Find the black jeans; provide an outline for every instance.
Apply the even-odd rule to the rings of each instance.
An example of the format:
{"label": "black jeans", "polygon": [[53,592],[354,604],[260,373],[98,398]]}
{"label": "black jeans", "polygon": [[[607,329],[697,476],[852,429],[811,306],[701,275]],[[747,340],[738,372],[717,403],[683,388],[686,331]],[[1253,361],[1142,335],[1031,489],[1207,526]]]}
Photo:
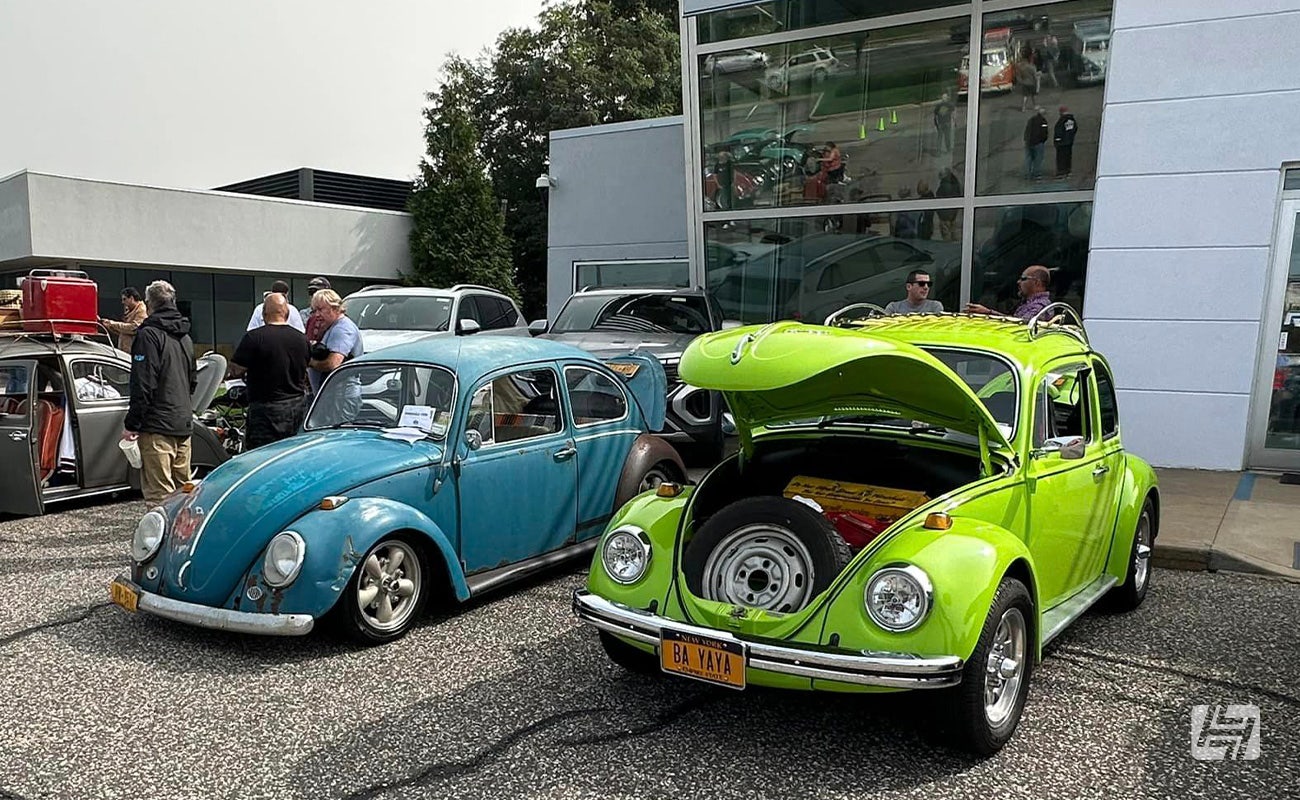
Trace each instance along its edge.
{"label": "black jeans", "polygon": [[245,449],[249,450],[287,438],[295,434],[303,422],[303,400],[296,398],[287,400],[251,403],[247,413]]}
{"label": "black jeans", "polygon": [[1072,172],[1072,153],[1073,145],[1069,146],[1058,146],[1056,149],[1056,174],[1058,177]]}

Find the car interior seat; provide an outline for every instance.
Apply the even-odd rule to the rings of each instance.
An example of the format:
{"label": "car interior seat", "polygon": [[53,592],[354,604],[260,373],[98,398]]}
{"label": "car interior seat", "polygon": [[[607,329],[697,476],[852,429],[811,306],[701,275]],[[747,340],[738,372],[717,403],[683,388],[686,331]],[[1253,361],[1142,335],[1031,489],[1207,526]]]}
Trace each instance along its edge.
{"label": "car interior seat", "polygon": [[36,424],[37,438],[39,445],[39,474],[41,482],[45,484],[58,466],[59,441],[63,431],[64,408],[49,399],[41,398],[37,400]]}

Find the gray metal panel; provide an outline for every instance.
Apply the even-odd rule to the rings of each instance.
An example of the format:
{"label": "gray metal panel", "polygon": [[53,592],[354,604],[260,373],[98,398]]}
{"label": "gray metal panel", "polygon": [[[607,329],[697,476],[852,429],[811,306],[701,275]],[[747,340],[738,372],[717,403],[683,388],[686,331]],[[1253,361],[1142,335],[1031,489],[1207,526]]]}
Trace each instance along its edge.
{"label": "gray metal panel", "polygon": [[22,172],[0,181],[0,262],[30,257],[32,253],[30,210],[27,173]]}

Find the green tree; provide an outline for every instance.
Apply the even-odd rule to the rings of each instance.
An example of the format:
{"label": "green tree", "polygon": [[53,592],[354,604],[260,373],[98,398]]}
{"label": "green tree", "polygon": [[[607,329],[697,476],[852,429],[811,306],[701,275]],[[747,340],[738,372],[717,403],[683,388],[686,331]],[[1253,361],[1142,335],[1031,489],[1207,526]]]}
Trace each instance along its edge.
{"label": "green tree", "polygon": [[403,277],[408,284],[445,287],[460,283],[476,283],[496,288],[519,300],[511,259],[510,244],[504,230],[501,209],[485,171],[471,105],[476,91],[474,67],[468,62],[454,58],[446,64],[447,81],[440,90],[429,95],[430,104],[424,112],[426,151],[408,208],[414,217],[410,243],[412,271]]}
{"label": "green tree", "polygon": [[[448,64],[445,83],[429,97],[433,108],[454,100],[470,114],[481,136],[482,152],[495,193],[507,204],[505,230],[509,237],[516,277],[527,313],[539,316],[545,305],[546,263],[546,207],[534,184],[539,174],[546,171],[551,131],[681,113],[678,24],[676,0],[573,0],[550,4],[540,13],[536,27],[508,29],[499,36],[495,50],[479,61],[454,60]],[[583,180],[617,180],[617,176],[566,175],[565,191],[581,191]]]}

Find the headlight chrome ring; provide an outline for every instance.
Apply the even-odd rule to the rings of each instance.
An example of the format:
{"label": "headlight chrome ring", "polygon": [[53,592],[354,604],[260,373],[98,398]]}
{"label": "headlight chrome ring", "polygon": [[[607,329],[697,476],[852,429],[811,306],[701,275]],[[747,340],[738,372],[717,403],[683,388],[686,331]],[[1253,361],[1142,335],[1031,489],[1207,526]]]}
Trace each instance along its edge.
{"label": "headlight chrome ring", "polygon": [[262,570],[263,578],[268,585],[274,588],[282,588],[293,582],[298,575],[304,560],[306,545],[301,535],[289,529],[274,536],[266,547]]}
{"label": "headlight chrome ring", "polygon": [[155,507],[145,514],[138,524],[133,537],[131,549],[132,558],[139,563],[146,562],[154,556],[160,548],[167,529],[167,515],[161,507]]}
{"label": "headlight chrome ring", "polygon": [[606,536],[601,548],[601,560],[607,574],[616,582],[627,585],[637,582],[646,574],[651,558],[652,549],[650,539],[643,529],[631,525],[624,525],[613,530]]}
{"label": "headlight chrome ring", "polygon": [[864,592],[864,606],[873,622],[884,630],[892,632],[904,632],[918,627],[926,618],[933,603],[933,586],[927,574],[918,567],[908,564],[892,564],[876,571],[867,582]]}

